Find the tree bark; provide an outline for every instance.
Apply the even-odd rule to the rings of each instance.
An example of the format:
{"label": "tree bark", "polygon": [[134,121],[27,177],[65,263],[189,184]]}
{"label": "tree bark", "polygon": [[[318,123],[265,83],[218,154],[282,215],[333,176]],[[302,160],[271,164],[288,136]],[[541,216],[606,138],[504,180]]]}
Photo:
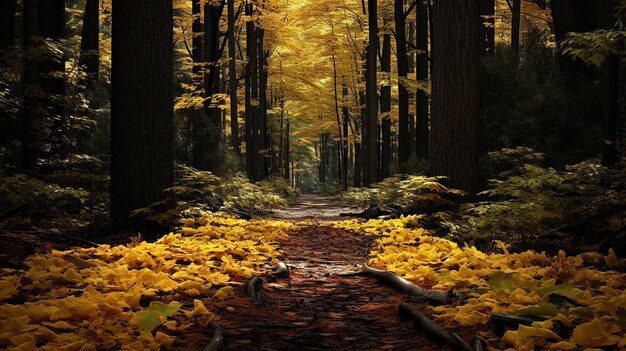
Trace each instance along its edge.
{"label": "tree bark", "polygon": [[378,146],[378,99],[376,78],[377,78],[378,27],[377,20],[377,0],[368,0],[368,8],[369,40],[367,54],[366,93],[367,119],[367,133],[366,137],[367,149],[367,158],[363,161],[366,161],[368,172],[364,176],[364,185],[368,186],[373,183],[378,181],[378,157],[379,153]]}
{"label": "tree bark", "polygon": [[477,193],[478,159],[478,142],[477,138],[479,114],[478,86],[479,49],[477,40],[478,22],[478,0],[468,0],[466,1],[435,1],[433,11],[434,32],[437,37],[432,46],[433,54],[432,111],[432,146],[431,157],[434,173],[451,177],[452,186],[463,190],[473,196]]}
{"label": "tree bark", "polygon": [[398,81],[398,106],[399,110],[398,121],[398,159],[401,169],[409,161],[411,150],[411,146],[409,126],[409,95],[407,85],[408,66],[406,32],[406,21],[404,11],[404,0],[394,0],[394,9],[397,55]]}
{"label": "tree bark", "polygon": [[237,94],[238,84],[236,72],[236,62],[235,21],[234,0],[226,0],[228,3],[227,14],[228,12],[228,40],[229,62],[229,76],[230,98],[231,130],[231,146],[236,154],[236,155],[240,156],[240,143],[239,136]]}
{"label": "tree bark", "polygon": [[[252,69],[256,64],[256,56],[252,54],[256,44],[254,24],[251,20],[246,23],[246,55],[247,61],[245,79],[245,129],[246,157],[246,171],[249,179],[253,180],[255,172],[254,163],[255,146],[254,141],[254,116],[252,104],[252,82],[256,75],[256,71]],[[252,4],[246,1],[245,8],[245,12],[246,16],[252,16]]]}
{"label": "tree bark", "polygon": [[[386,33],[383,37],[381,64],[381,70],[385,77],[384,83],[380,89],[380,97],[382,121],[381,159],[380,166],[381,178],[386,180],[390,175],[391,151],[391,118],[390,114],[391,110],[391,35]],[[407,96],[407,104],[408,102],[408,94]]]}
{"label": "tree bark", "polygon": [[259,180],[266,179],[268,175],[268,158],[269,140],[267,124],[267,85],[268,81],[267,66],[267,53],[264,47],[264,40],[265,34],[264,29],[260,28],[258,30],[258,43],[259,65],[259,106],[258,117],[259,121],[258,134],[258,158],[259,165],[257,179]]}
{"label": "tree bark", "polygon": [[349,109],[346,103],[346,100],[348,96],[348,88],[346,84],[343,84],[342,88],[343,104],[342,111],[343,121],[343,125],[342,132],[343,130],[342,150],[342,171],[343,189],[346,190],[348,189],[348,165],[349,143],[348,139],[349,115]]}
{"label": "tree bark", "polygon": [[90,89],[93,85],[93,82],[98,80],[99,76],[99,65],[100,61],[99,52],[99,0],[87,0],[85,6],[84,12],[82,33],[81,42],[81,49],[79,61],[80,66],[84,67],[84,71],[87,76],[83,82],[86,87]]}
{"label": "tree bark", "polygon": [[194,159],[199,167],[211,171],[217,171],[223,163],[223,158],[221,152],[222,121],[221,110],[215,106],[215,101],[212,96],[219,91],[219,83],[220,67],[218,63],[219,57],[219,44],[220,34],[219,30],[220,20],[224,6],[224,0],[217,4],[204,4],[204,50],[206,66],[205,71],[205,112],[206,116],[197,128],[199,130],[195,133],[194,148]]}
{"label": "tree bark", "polygon": [[117,227],[128,224],[129,216],[134,209],[145,207],[170,198],[163,190],[173,186],[174,177],[173,142],[173,11],[172,0],[159,0],[148,3],[137,0],[113,0],[112,45],[111,160],[111,217]]}
{"label": "tree bark", "polygon": [[511,41],[511,45],[514,58],[516,63],[519,59],[520,41],[521,10],[521,0],[512,0],[512,18]]}
{"label": "tree bark", "polygon": [[[416,7],[416,18],[417,58],[416,78],[418,82],[428,82],[429,78],[429,62],[428,57],[429,53],[428,40],[428,28],[429,24],[428,15],[428,6],[423,0],[417,0],[419,1]],[[416,94],[416,155],[418,159],[428,159],[429,149],[429,98],[427,93],[421,89],[417,89]]]}

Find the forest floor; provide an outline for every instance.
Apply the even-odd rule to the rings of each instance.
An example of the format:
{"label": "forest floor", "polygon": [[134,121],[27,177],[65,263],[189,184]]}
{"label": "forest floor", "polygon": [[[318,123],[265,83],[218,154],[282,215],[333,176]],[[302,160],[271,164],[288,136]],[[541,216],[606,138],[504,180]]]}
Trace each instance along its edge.
{"label": "forest floor", "polygon": [[[397,309],[401,302],[412,302],[419,309],[419,301],[404,296],[370,278],[357,276],[343,278],[339,274],[358,270],[366,261],[373,238],[326,226],[323,221],[345,219],[347,214],[355,214],[361,211],[337,205],[324,196],[313,194],[302,194],[296,204],[286,209],[275,211],[271,217],[296,221],[301,228],[290,233],[288,238],[280,243],[284,261],[290,269],[289,279],[278,279],[262,286],[263,303],[254,304],[244,296],[237,300],[234,313],[227,316],[220,322],[225,331],[225,350],[444,350],[448,348],[431,343],[418,333],[410,323],[399,321]],[[196,347],[188,344],[181,348],[201,350],[201,343]]]}

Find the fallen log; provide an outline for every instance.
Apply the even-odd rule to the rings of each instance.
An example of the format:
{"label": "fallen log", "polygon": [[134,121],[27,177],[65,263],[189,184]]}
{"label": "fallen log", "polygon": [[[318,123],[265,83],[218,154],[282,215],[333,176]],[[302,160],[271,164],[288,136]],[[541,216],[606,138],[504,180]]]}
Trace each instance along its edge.
{"label": "fallen log", "polygon": [[263,282],[259,276],[253,276],[246,284],[246,294],[253,302],[253,303],[257,304],[262,302],[262,296],[261,291]]}
{"label": "fallen log", "polygon": [[490,318],[494,325],[495,330],[497,335],[503,335],[506,329],[507,328],[515,329],[518,328],[520,324],[530,326],[532,323],[543,319],[537,319],[525,316],[520,316],[493,312]]}
{"label": "fallen log", "polygon": [[462,351],[473,351],[473,348],[459,336],[455,333],[449,331],[434,322],[416,310],[409,303],[401,303],[398,309],[401,316],[409,319],[414,322],[416,327],[425,334],[425,336],[433,341],[450,346],[453,350]]}
{"label": "fallen log", "polygon": [[471,344],[473,351],[483,351],[485,350],[485,346],[483,340],[477,337],[476,337],[472,340]]}
{"label": "fallen log", "polygon": [[444,304],[452,302],[456,298],[447,292],[422,288],[414,284],[392,272],[375,269],[363,264],[360,272],[348,273],[351,275],[356,275],[365,276],[377,279],[399,292],[415,297],[420,298],[429,302],[437,304]]}
{"label": "fallen log", "polygon": [[279,278],[284,277],[289,278],[289,269],[287,265],[283,262],[279,262],[270,272],[273,276]]}
{"label": "fallen log", "polygon": [[222,349],[224,340],[224,336],[223,331],[221,327],[218,323],[213,321],[210,324],[211,329],[213,329],[213,337],[209,344],[202,350],[204,351],[219,351]]}

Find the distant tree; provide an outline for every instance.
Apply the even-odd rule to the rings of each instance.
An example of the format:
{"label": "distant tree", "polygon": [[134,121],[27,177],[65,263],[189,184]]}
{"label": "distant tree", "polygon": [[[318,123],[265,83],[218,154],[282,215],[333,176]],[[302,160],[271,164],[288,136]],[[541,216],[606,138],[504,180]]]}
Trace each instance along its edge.
{"label": "distant tree", "polygon": [[363,183],[365,187],[378,181],[378,171],[379,167],[378,160],[379,156],[378,143],[378,115],[377,70],[378,39],[377,8],[377,0],[368,0],[368,25],[369,39],[367,52],[366,91],[366,102],[367,116],[365,141],[367,154],[363,161],[365,166],[364,168]]}
{"label": "distant tree", "polygon": [[[391,151],[391,71],[391,36],[388,32],[383,35],[381,62],[381,73],[383,73],[385,77],[380,88],[380,107],[382,118],[382,137],[381,141],[380,176],[383,179],[390,177]],[[407,97],[407,108],[408,106],[408,95]]]}
{"label": "distant tree", "polygon": [[238,84],[236,66],[236,52],[235,29],[235,23],[236,19],[234,5],[235,0],[227,0],[228,39],[229,63],[229,81],[230,103],[231,133],[231,146],[238,156],[240,153],[240,145],[238,119],[238,103],[237,96]]}
{"label": "distant tree", "polygon": [[[417,45],[416,76],[418,82],[425,83],[429,81],[429,45],[428,28],[429,24],[428,13],[428,7],[424,0],[418,0],[416,8],[416,41]],[[416,138],[417,142],[416,151],[416,155],[418,159],[427,159],[429,155],[429,97],[426,91],[418,87],[416,94]]]}
{"label": "distant tree", "polygon": [[479,23],[478,0],[468,0],[464,1],[435,1],[433,11],[434,32],[435,38],[432,45],[433,73],[432,90],[432,141],[431,158],[434,173],[451,177],[453,186],[461,189],[472,195],[477,194],[478,166],[478,127],[479,111],[478,88],[479,45],[477,40]]}
{"label": "distant tree", "polygon": [[404,8],[404,0],[394,0],[394,10],[395,28],[397,61],[398,83],[398,161],[401,166],[405,164],[409,161],[411,150],[411,145],[409,115],[409,107],[408,74],[407,39],[406,38],[406,16]]}
{"label": "distant tree", "polygon": [[519,57],[520,43],[521,9],[521,0],[512,0],[512,4],[511,11],[512,15],[511,28],[511,45],[514,57],[517,62]]}
{"label": "distant tree", "polygon": [[148,2],[136,0],[112,0],[112,72],[111,121],[111,217],[117,227],[128,224],[132,210],[163,201],[167,203],[168,197],[164,190],[173,186],[173,31],[173,7],[172,0],[159,0]]}

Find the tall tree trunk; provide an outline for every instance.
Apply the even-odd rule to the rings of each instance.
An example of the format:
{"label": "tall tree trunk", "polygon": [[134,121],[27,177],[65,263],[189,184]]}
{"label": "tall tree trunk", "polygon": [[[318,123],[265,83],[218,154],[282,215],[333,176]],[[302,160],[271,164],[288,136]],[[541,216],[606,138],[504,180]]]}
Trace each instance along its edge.
{"label": "tall tree trunk", "polygon": [[[601,68],[601,89],[604,101],[603,104],[603,139],[602,162],[605,167],[613,167],[619,162],[617,149],[618,137],[619,105],[619,97],[618,93],[619,85],[619,57],[615,54],[611,54]],[[599,28],[610,30],[615,30],[615,9],[616,3],[611,0],[596,0],[596,6]]]}
{"label": "tall tree trunk", "polygon": [[83,84],[88,88],[93,87],[93,82],[98,80],[99,74],[99,65],[100,61],[99,52],[99,0],[87,0],[85,6],[84,12],[82,33],[81,42],[81,49],[79,61],[81,67],[84,67],[84,71],[87,76]]}
{"label": "tall tree trunk", "polygon": [[267,133],[267,84],[268,80],[267,73],[267,58],[264,46],[264,30],[261,28],[258,29],[258,44],[259,66],[259,105],[258,118],[259,122],[258,131],[258,148],[259,152],[258,157],[259,166],[257,179],[266,179],[268,174],[268,165],[267,160],[269,145],[268,146],[269,139]]}
{"label": "tall tree trunk", "polygon": [[409,126],[409,95],[407,85],[408,66],[406,32],[406,19],[404,11],[404,0],[394,0],[394,9],[397,55],[398,81],[398,107],[399,111],[398,120],[398,131],[399,135],[398,146],[398,159],[401,169],[409,161],[411,150],[411,146]]}
{"label": "tall tree trunk", "polygon": [[[221,109],[215,106],[216,101],[213,99],[213,95],[219,92],[219,77],[220,67],[218,63],[220,32],[219,34],[220,19],[223,12],[224,4],[224,0],[220,0],[219,4],[212,4],[206,3],[204,6],[204,45],[205,61],[207,64],[205,74],[205,112],[208,117],[205,122],[201,123],[197,134],[198,139],[194,140],[194,156],[197,156],[198,165],[205,169],[212,171],[217,171],[223,162],[220,150],[221,149],[222,123]],[[199,149],[195,152],[196,142]]]}
{"label": "tall tree trunk", "polygon": [[368,8],[369,40],[367,54],[366,93],[367,119],[367,141],[367,158],[365,159],[368,170],[367,174],[364,174],[364,185],[368,186],[373,183],[378,181],[378,158],[379,154],[378,145],[378,105],[377,82],[377,63],[378,41],[377,4],[377,0],[368,0]]}
{"label": "tall tree trunk", "polygon": [[342,171],[343,189],[346,190],[348,189],[348,165],[349,143],[348,139],[349,117],[349,109],[346,103],[346,100],[348,96],[348,88],[345,82],[342,86],[343,107],[342,105],[343,126],[342,131],[343,131],[342,150]]}
{"label": "tall tree trunk", "polygon": [[[200,0],[192,0],[192,14],[193,16],[192,29],[193,36],[192,41],[192,59],[193,63],[192,70],[192,80],[196,94],[204,97],[204,88],[203,84],[204,80],[203,67],[205,63],[203,45],[203,28],[201,20],[201,12],[202,8]],[[208,126],[204,108],[195,108],[189,112],[189,119],[191,134],[191,146],[193,165],[201,170],[207,166],[203,164],[203,159],[205,152],[208,147],[206,144],[206,131]]]}
{"label": "tall tree trunk", "polygon": [[[417,61],[416,78],[418,82],[428,83],[429,77],[429,65],[428,28],[429,24],[428,5],[422,0],[417,0],[419,1],[416,7],[416,26],[417,48],[418,52],[417,57]],[[429,153],[429,98],[427,93],[422,89],[417,89],[416,94],[416,155],[418,159],[428,159]]]}
{"label": "tall tree trunk", "polygon": [[[336,58],[334,54],[332,55],[333,71],[333,84],[335,105],[335,109],[337,125],[339,141],[339,145],[344,145],[344,140],[342,130],[342,125],[339,106],[338,85],[337,71]],[[342,165],[341,158],[342,160],[342,152],[340,152],[338,162],[339,175],[339,179],[343,181],[346,185],[348,180],[343,178]],[[340,147],[343,149],[343,146]]]}
{"label": "tall tree trunk", "polygon": [[[254,165],[255,144],[254,143],[254,116],[252,104],[252,91],[253,71],[253,66],[256,65],[256,58],[253,54],[254,47],[256,46],[254,22],[249,20],[246,24],[246,57],[247,59],[245,79],[245,127],[246,159],[246,171],[249,179],[254,179],[255,170]],[[246,0],[245,9],[246,16],[252,16],[252,4],[248,3]]]}
{"label": "tall tree trunk", "polygon": [[172,0],[162,0],[149,2],[134,0],[112,0],[112,75],[111,118],[111,218],[118,227],[128,223],[129,216],[134,209],[145,207],[168,198],[164,190],[173,186],[174,177],[173,144],[173,7]]}
{"label": "tall tree trunk", "polygon": [[16,11],[16,0],[0,0],[0,56],[3,52],[3,51],[15,45]]}
{"label": "tall tree trunk", "polygon": [[285,133],[284,150],[283,148],[284,166],[284,179],[289,180],[290,178],[289,166],[290,162],[290,121],[288,115],[286,121]]}
{"label": "tall tree trunk", "polygon": [[230,97],[231,132],[231,146],[236,154],[236,155],[240,156],[240,143],[239,136],[237,94],[238,85],[236,67],[236,59],[235,24],[235,17],[234,4],[235,0],[226,0],[228,3],[227,14],[228,12],[228,40],[229,62],[229,75]]}
{"label": "tall tree trunk", "polygon": [[384,180],[390,176],[391,150],[391,141],[390,137],[391,133],[391,52],[391,35],[386,33],[383,37],[381,64],[381,71],[385,77],[380,89],[381,93],[380,99],[382,120],[382,138],[381,142],[382,146],[380,166],[381,165],[380,175]]}
{"label": "tall tree trunk", "polygon": [[511,45],[515,61],[519,60],[520,40],[520,36],[521,14],[521,0],[512,0],[512,18],[511,41]]}
{"label": "tall tree trunk", "polygon": [[320,148],[320,183],[325,183],[326,181],[326,172],[327,174],[326,166],[327,162],[326,141],[326,133],[321,133]]}
{"label": "tall tree trunk", "polygon": [[467,0],[465,1],[435,1],[434,6],[434,31],[436,38],[432,45],[433,67],[432,99],[433,107],[432,134],[432,150],[431,157],[434,173],[451,177],[452,185],[465,191],[473,196],[477,193],[478,159],[478,142],[477,138],[479,110],[478,91],[479,46],[477,40],[478,22],[478,0]]}
{"label": "tall tree trunk", "polygon": [[250,41],[246,44],[251,46],[250,51],[250,55],[251,59],[249,63],[251,67],[250,75],[251,83],[250,81],[251,101],[252,101],[251,108],[251,143],[252,147],[251,152],[252,161],[251,180],[256,181],[260,180],[258,174],[260,166],[259,163],[259,111],[259,76],[258,72],[259,68],[258,53],[258,31],[256,25],[253,23],[252,31],[246,35],[250,35]]}
{"label": "tall tree trunk", "polygon": [[[36,169],[36,162],[38,155],[36,142],[38,138],[35,126],[39,114],[36,97],[28,93],[34,89],[26,89],[23,99],[21,114],[22,115],[21,130],[21,167],[23,171],[32,172]],[[23,84],[28,88],[37,84],[39,75],[36,62],[32,57],[32,55],[28,55],[28,51],[34,47],[33,37],[38,35],[39,0],[23,0],[23,30],[24,70],[22,80]]]}

